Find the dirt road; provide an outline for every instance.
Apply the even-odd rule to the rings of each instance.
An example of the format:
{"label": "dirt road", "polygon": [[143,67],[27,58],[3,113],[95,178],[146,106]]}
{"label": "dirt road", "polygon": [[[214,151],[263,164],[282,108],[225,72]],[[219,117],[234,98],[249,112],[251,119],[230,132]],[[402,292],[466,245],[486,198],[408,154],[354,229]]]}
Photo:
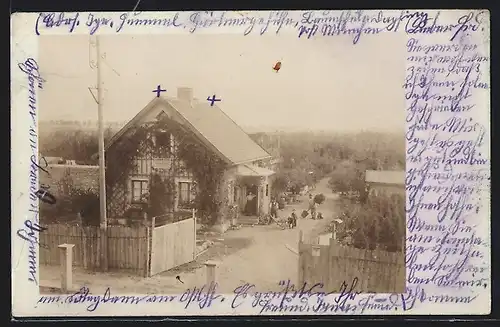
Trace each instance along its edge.
{"label": "dirt road", "polygon": [[[316,187],[315,193],[323,193],[328,199],[317,209],[325,215],[323,220],[303,219],[299,219],[297,228],[282,230],[275,225],[247,227],[234,231],[229,232],[224,237],[225,242],[234,239],[251,239],[250,245],[232,254],[219,258],[218,275],[218,282],[222,292],[232,292],[235,288],[243,283],[249,283],[257,285],[260,290],[276,290],[280,288],[278,284],[279,281],[289,279],[296,282],[298,271],[298,255],[291,250],[298,248],[299,229],[303,231],[305,237],[312,235],[316,236],[324,231],[326,226],[334,217],[337,205],[334,196],[327,186],[328,179],[323,179]],[[182,280],[188,285],[201,285],[205,283],[206,278],[204,269],[198,269],[192,273],[182,276]],[[284,210],[280,211],[280,216],[288,217],[294,207],[299,217],[302,210],[307,209],[308,202],[306,196],[301,203],[287,206]]]}
{"label": "dirt road", "polygon": [[[224,249],[234,248],[213,254],[208,259],[218,261],[217,276],[220,292],[231,293],[236,287],[245,283],[257,284],[258,289],[264,291],[276,290],[280,288],[277,282],[289,279],[296,283],[298,271],[298,255],[292,251],[298,246],[299,229],[303,231],[305,237],[320,234],[334,217],[337,210],[337,203],[334,196],[327,186],[328,179],[324,179],[317,184],[314,194],[323,193],[326,197],[326,201],[317,209],[324,214],[324,220],[299,219],[297,228],[283,230],[275,225],[247,227],[228,232],[221,237],[220,241]],[[92,274],[76,268],[74,274],[74,284],[79,287],[86,285],[95,293],[103,291],[110,286],[114,293],[174,293],[181,292],[190,287],[204,285],[206,281],[206,271],[203,265],[194,263],[190,269],[183,268],[148,278],[128,276],[118,273],[96,273]],[[40,278],[45,284],[54,285],[59,283],[59,267],[41,267]],[[294,207],[299,217],[302,210],[307,209],[307,196],[301,203],[288,206],[279,213],[283,217],[287,217]],[[175,277],[180,276],[182,283]]]}

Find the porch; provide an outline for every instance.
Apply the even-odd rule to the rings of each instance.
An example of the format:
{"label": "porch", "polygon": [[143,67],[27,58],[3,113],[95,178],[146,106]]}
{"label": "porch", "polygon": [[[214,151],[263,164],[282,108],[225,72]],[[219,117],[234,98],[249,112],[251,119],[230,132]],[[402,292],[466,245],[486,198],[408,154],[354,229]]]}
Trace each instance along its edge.
{"label": "porch", "polygon": [[257,224],[259,215],[268,214],[270,209],[271,193],[271,177],[275,171],[253,165],[248,164],[236,165],[233,195],[233,204],[235,204],[238,211],[233,223],[247,225]]}

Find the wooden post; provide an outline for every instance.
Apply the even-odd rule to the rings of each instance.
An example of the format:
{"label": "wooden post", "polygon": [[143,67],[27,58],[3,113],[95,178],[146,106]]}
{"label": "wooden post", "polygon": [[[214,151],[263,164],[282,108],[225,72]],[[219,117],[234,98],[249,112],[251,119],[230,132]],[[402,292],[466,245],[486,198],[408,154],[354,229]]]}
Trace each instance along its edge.
{"label": "wooden post", "polygon": [[312,283],[319,283],[323,282],[321,279],[322,275],[321,272],[321,268],[319,264],[321,251],[321,247],[318,245],[312,245],[312,256],[313,260],[311,270],[313,272],[311,280]]}
{"label": "wooden post", "polygon": [[193,256],[193,260],[197,259],[196,258],[197,250],[197,224],[196,219],[195,210],[193,207],[192,211],[192,215],[194,227],[194,233],[193,238],[194,236]]}
{"label": "wooden post", "polygon": [[82,233],[82,237],[83,255],[83,259],[84,269],[88,269],[89,268],[88,259],[88,243],[87,234],[85,230],[86,227],[84,226],[81,227]]}
{"label": "wooden post", "polygon": [[298,284],[300,288],[303,284],[304,282],[304,278],[303,259],[302,251],[303,245],[303,231],[299,229],[299,238],[297,252],[298,250]]}
{"label": "wooden post", "polygon": [[74,244],[62,244],[57,247],[60,249],[60,257],[61,279],[61,292],[66,293],[72,289],[72,283],[73,285],[72,276],[72,264],[73,250]]}
{"label": "wooden post", "polygon": [[104,93],[102,89],[101,64],[100,41],[99,36],[96,36],[95,46],[97,55],[96,61],[97,67],[97,94],[98,116],[99,156],[99,187],[100,209],[101,248],[100,256],[102,271],[108,271],[108,258],[107,225],[106,198],[105,162],[104,131],[103,104],[104,106]]}
{"label": "wooden post", "polygon": [[205,264],[206,268],[207,286],[210,286],[213,282],[215,285],[216,281],[216,274],[217,262],[213,261],[206,261]]}
{"label": "wooden post", "polygon": [[151,229],[150,227],[146,225],[145,227],[146,229],[146,259],[144,276],[146,277],[150,277],[150,273],[151,269],[150,270],[151,264],[151,246],[150,244],[152,235],[151,234]]}

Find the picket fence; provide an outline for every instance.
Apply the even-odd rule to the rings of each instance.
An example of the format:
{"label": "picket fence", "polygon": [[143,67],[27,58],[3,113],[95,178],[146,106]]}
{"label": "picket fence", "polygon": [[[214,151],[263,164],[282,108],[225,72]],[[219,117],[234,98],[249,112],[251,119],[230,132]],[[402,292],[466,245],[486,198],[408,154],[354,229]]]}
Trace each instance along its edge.
{"label": "picket fence", "polygon": [[178,222],[157,227],[153,223],[152,227],[144,226],[131,227],[121,226],[107,226],[107,237],[103,237],[103,231],[97,226],[81,226],[58,224],[51,224],[44,227],[48,229],[40,234],[40,265],[60,265],[60,250],[58,246],[65,243],[74,244],[73,253],[73,266],[91,270],[99,270],[101,266],[101,251],[103,244],[107,238],[108,268],[146,277],[156,274],[194,260],[196,256],[196,218],[194,217]]}
{"label": "picket fence", "polygon": [[[73,265],[87,269],[99,269],[101,265],[100,253],[104,239],[102,230],[97,226],[81,226],[57,224],[46,225],[47,230],[40,234],[40,256],[40,263],[48,265],[60,265],[60,255],[58,245],[65,243],[74,244],[73,253]],[[108,269],[128,270],[132,273],[145,276],[148,270],[148,257],[149,247],[148,236],[149,232],[146,226],[137,227],[113,226],[107,226],[108,258]]]}
{"label": "picket fence", "polygon": [[332,237],[328,245],[314,244],[305,243],[301,233],[298,246],[299,254],[299,286],[306,282],[308,286],[318,283],[323,283],[325,289],[331,292],[339,292],[343,284],[347,285],[347,290],[355,284],[351,291],[365,293],[369,292],[380,293],[404,293],[406,283],[405,258],[403,253],[393,253],[377,250],[373,251],[354,248],[340,245]]}

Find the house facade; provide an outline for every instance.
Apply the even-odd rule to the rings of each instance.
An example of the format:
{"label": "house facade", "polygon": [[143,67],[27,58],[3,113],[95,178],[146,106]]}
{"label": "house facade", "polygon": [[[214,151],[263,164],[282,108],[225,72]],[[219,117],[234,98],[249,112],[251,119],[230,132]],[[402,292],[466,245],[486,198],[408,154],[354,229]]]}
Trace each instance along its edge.
{"label": "house facade", "polygon": [[396,194],[400,195],[405,196],[405,171],[401,170],[396,171],[382,170],[367,170],[365,176],[365,180],[367,187],[369,191],[369,195],[379,195],[383,194],[388,195]]}
{"label": "house facade", "polygon": [[[257,144],[232,120],[216,106],[212,106],[206,101],[201,101],[193,97],[193,90],[189,88],[178,88],[177,97],[156,97],[117,133],[106,146],[107,215],[109,219],[150,219],[151,215],[175,217],[193,208],[202,197],[208,197],[219,203],[213,227],[219,231],[225,231],[242,214],[257,216],[268,213],[273,171],[272,167],[273,157]],[[152,213],[145,208],[152,203],[152,199],[161,205],[161,213],[157,210]],[[218,176],[215,182],[217,187],[209,188],[208,183],[211,174]]]}

